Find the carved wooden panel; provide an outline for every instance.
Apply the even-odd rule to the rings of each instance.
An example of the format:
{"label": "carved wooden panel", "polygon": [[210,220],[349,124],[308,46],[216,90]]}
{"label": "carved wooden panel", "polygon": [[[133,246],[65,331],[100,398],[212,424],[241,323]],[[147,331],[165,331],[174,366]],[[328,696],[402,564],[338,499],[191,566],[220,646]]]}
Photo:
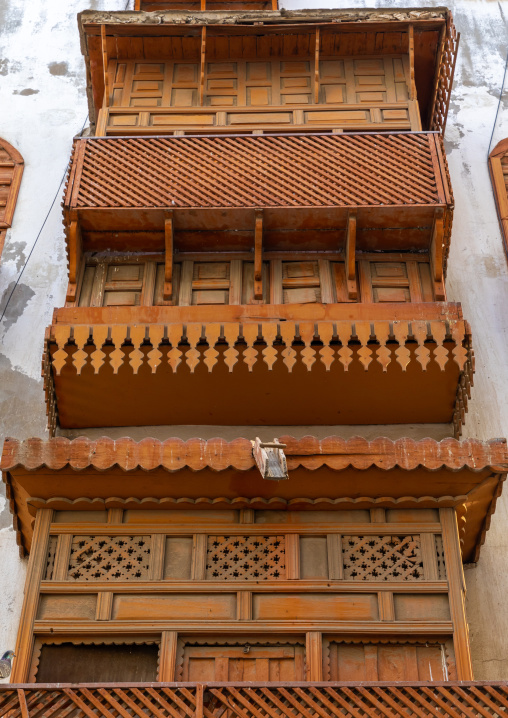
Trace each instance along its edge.
{"label": "carved wooden panel", "polygon": [[208,536],[207,551],[206,578],[216,580],[281,580],[286,579],[285,536]]}
{"label": "carved wooden panel", "polygon": [[344,577],[349,580],[378,581],[416,581],[425,579],[421,548],[420,536],[414,535],[408,536],[342,536],[342,547],[344,571]]}
{"label": "carved wooden panel", "polygon": [[197,642],[191,640],[181,647],[177,672],[178,679],[184,681],[284,681],[305,680],[305,650],[304,645],[282,638],[278,642],[254,635],[246,637],[243,642],[224,639],[224,637],[213,637]]}
{"label": "carved wooden panel", "polygon": [[148,578],[150,555],[150,536],[73,536],[70,552],[68,568],[68,578],[78,581],[101,580],[123,580]]}

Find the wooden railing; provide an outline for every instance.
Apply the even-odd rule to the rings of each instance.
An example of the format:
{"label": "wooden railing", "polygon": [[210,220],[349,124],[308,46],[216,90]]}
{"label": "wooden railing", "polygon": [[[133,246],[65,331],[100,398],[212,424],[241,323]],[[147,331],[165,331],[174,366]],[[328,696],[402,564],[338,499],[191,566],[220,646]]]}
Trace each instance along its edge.
{"label": "wooden railing", "polygon": [[472,718],[505,716],[508,712],[508,682],[464,682],[430,683],[416,682],[296,683],[128,683],[102,684],[32,684],[0,686],[0,718],[44,718],[55,717],[76,718],[115,717],[162,718],[282,718],[328,718],[333,715],[342,718],[366,718],[372,716],[387,718]]}

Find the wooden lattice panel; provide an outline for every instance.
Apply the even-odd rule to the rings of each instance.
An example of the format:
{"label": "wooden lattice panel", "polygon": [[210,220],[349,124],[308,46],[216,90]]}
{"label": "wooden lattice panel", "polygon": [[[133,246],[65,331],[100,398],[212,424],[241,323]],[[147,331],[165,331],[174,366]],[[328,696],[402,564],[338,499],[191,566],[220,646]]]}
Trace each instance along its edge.
{"label": "wooden lattice panel", "polygon": [[[329,207],[411,205],[432,205],[445,203],[434,135],[421,133],[401,134],[325,135],[294,136],[286,135],[217,137],[91,138],[78,140],[75,145],[65,203],[65,208],[196,207]],[[220,193],[216,190],[220,177]]]}
{"label": "wooden lattice panel", "polygon": [[353,716],[359,718],[386,716],[393,718],[405,718],[409,716],[453,718],[505,715],[508,709],[508,685],[500,682],[420,683],[352,683],[339,685],[332,683],[289,683],[209,684],[163,684],[77,685],[58,687],[41,684],[33,687],[6,685],[0,687],[0,713],[7,718],[45,718],[50,715],[68,716],[74,718],[124,716],[130,715],[136,718],[174,718],[179,715],[185,718],[251,718],[285,716]]}
{"label": "wooden lattice panel", "polygon": [[149,570],[150,536],[74,536],[71,545],[68,572],[68,578],[81,581],[96,580],[108,580],[147,579]]}
{"label": "wooden lattice panel", "polygon": [[286,580],[285,545],[285,536],[208,536],[207,553],[206,578],[216,580]]}
{"label": "wooden lattice panel", "polygon": [[456,61],[460,36],[455,27],[450,13],[447,23],[446,31],[441,51],[438,82],[436,88],[431,121],[430,129],[439,131],[444,134],[446,124],[451,95]]}
{"label": "wooden lattice panel", "polygon": [[421,549],[420,536],[414,535],[407,536],[342,536],[342,548],[344,572],[344,577],[349,580],[378,581],[416,581],[425,579]]}

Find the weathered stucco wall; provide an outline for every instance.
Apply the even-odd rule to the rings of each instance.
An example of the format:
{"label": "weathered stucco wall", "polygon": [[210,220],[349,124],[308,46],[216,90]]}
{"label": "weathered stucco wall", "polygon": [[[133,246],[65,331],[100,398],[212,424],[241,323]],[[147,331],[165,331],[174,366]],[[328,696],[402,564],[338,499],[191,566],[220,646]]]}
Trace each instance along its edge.
{"label": "weathered stucco wall", "polygon": [[[83,0],[46,0],[42,4],[21,0],[0,0],[0,134],[21,152],[25,160],[25,171],[13,227],[9,230],[0,268],[0,335],[0,443],[4,437],[46,436],[40,363],[45,326],[50,323],[53,306],[62,305],[67,281],[60,209],[61,182],[67,165],[72,136],[86,124],[88,114],[75,14],[82,9],[125,9],[127,0],[102,0],[88,4]],[[508,341],[508,269],[498,225],[486,162],[501,87],[508,44],[506,6],[494,1],[460,0],[449,4],[462,36],[446,138],[456,206],[447,288],[450,301],[462,301],[466,318],[471,322],[476,356],[476,378],[464,435],[483,439],[508,435],[508,371],[505,358]],[[476,679],[508,679],[508,609],[505,599],[508,588],[508,492],[498,505],[478,566],[467,568],[468,608]],[[18,557],[9,511],[1,494],[0,507],[0,652],[14,646],[22,599],[25,565]],[[447,427],[427,428],[417,427],[368,429],[368,435],[410,435],[417,438],[431,434],[438,438],[446,433]],[[508,92],[504,93],[491,146],[508,135]],[[339,3],[310,0],[282,0],[281,5],[288,8],[339,7]],[[423,3],[366,2],[348,1],[350,7],[419,5]],[[195,435],[200,430],[185,428],[183,436]],[[226,429],[222,433],[229,438],[239,430]]]}

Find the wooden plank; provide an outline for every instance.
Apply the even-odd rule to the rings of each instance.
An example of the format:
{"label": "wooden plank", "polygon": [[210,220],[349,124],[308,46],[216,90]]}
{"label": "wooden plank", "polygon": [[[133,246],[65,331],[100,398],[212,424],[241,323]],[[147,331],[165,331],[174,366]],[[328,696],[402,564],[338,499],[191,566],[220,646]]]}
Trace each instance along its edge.
{"label": "wooden plank", "polygon": [[337,534],[327,534],[327,549],[328,571],[328,576],[330,580],[343,580],[343,575],[342,548],[341,543],[341,535]]}
{"label": "wooden plank", "polygon": [[256,210],[255,215],[254,249],[254,298],[259,300],[263,299],[263,288],[262,265],[263,259],[262,255],[263,249],[263,210]]}
{"label": "wooden plank", "polygon": [[435,537],[431,534],[421,534],[420,536],[422,557],[424,568],[424,572],[426,580],[438,580],[439,576],[436,551]]}
{"label": "wooden plank", "polygon": [[296,580],[300,578],[300,559],[299,536],[298,534],[286,534],[285,538],[286,552],[286,575],[288,580]]}
{"label": "wooden plank", "polygon": [[207,537],[205,534],[195,534],[193,540],[192,569],[192,580],[204,580],[206,576]]}
{"label": "wooden plank", "polygon": [[108,66],[107,42],[106,35],[106,25],[102,23],[101,28],[101,46],[102,50],[103,70],[104,91],[103,108],[109,107],[110,101]]}
{"label": "wooden plank", "polygon": [[356,300],[358,295],[358,291],[356,279],[356,239],[357,217],[356,210],[352,210],[348,213],[346,235],[345,258],[346,276],[348,296],[349,300]]}
{"label": "wooden plank", "polygon": [[159,667],[158,682],[171,682],[175,680],[176,670],[177,647],[178,641],[178,635],[176,631],[163,631],[161,635],[161,641],[159,655]]}
{"label": "wooden plank", "polygon": [[187,260],[182,262],[179,298],[178,304],[181,306],[190,306],[192,303],[192,292],[193,270],[193,262]]}
{"label": "wooden plank", "polygon": [[113,604],[113,600],[114,594],[110,590],[105,592],[99,592],[97,596],[96,614],[95,619],[97,621],[109,621],[111,618]]}
{"label": "wooden plank", "polygon": [[164,558],[166,542],[166,537],[162,534],[152,534],[151,538],[150,559],[150,566],[149,579],[155,581],[163,579],[164,567]]}
{"label": "wooden plank", "polygon": [[323,653],[322,636],[321,632],[315,631],[311,631],[306,634],[306,656],[308,676],[308,681],[318,682],[323,680]]}
{"label": "wooden plank", "polygon": [[331,264],[329,260],[323,259],[319,259],[318,261],[321,292],[321,302],[325,304],[330,303],[334,303],[335,299],[333,290],[333,286],[331,272]]}
{"label": "wooden plank", "polygon": [[241,305],[242,301],[242,288],[243,266],[242,260],[232,260],[230,264],[229,291],[229,305]]}
{"label": "wooden plank", "polygon": [[430,252],[430,258],[436,297],[436,301],[444,301],[445,298],[444,293],[443,255],[444,221],[442,208],[437,208],[435,212],[431,239]]}
{"label": "wooden plank", "polygon": [[104,299],[104,291],[107,272],[107,266],[104,262],[100,262],[97,266],[95,272],[92,288],[90,299],[90,307],[102,307]]}
{"label": "wooden plank", "polygon": [[315,41],[314,64],[314,103],[317,104],[319,103],[320,84],[320,29],[317,25],[315,33]]}
{"label": "wooden plank", "polygon": [[457,523],[457,518],[454,508],[442,508],[439,513],[443,529],[442,538],[448,577],[450,610],[454,628],[453,637],[458,679],[462,681],[469,681],[473,679],[468,633],[468,629],[465,611],[465,585]]}
{"label": "wooden plank", "polygon": [[143,285],[140,304],[143,306],[153,306],[155,302],[155,287],[156,281],[157,263],[154,261],[150,261],[145,263]]}
{"label": "wooden plank", "polygon": [[33,632],[39,600],[40,585],[46,569],[46,561],[49,543],[49,534],[54,512],[50,509],[38,509],[36,517],[32,543],[25,584],[25,590],[15,651],[16,656],[11,675],[11,683],[28,683],[34,640]]}
{"label": "wooden plank", "polygon": [[73,537],[71,534],[59,536],[55,555],[52,580],[57,581],[64,581],[67,577],[68,566],[71,547]]}

